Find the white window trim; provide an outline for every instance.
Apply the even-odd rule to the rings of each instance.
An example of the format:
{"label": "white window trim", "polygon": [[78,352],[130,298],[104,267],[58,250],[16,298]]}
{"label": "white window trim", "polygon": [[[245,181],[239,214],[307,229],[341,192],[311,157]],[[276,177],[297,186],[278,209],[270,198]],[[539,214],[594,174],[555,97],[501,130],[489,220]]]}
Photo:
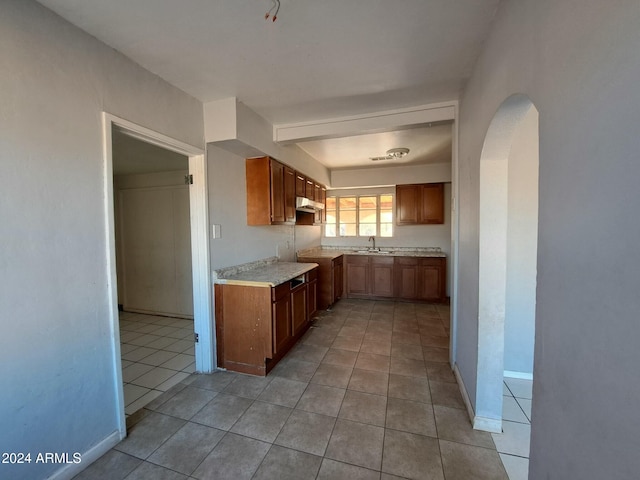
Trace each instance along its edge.
{"label": "white window trim", "polygon": [[[328,195],[327,198],[335,198],[335,212],[336,220],[335,224],[336,236],[326,236],[326,224],[322,231],[323,238],[362,238],[371,236],[372,235],[360,235],[360,210],[359,201],[360,197],[376,197],[376,232],[373,236],[380,237],[381,227],[381,223],[389,223],[387,222],[381,222],[381,206],[380,197],[388,195],[392,196],[392,205],[391,210],[392,218],[391,222],[392,228],[392,236],[380,238],[393,238],[395,234],[394,221],[395,223],[395,204],[396,200],[394,191],[387,193],[356,194],[334,195]],[[356,235],[340,235],[340,213],[339,202],[340,198],[349,198],[352,197],[356,199]]]}

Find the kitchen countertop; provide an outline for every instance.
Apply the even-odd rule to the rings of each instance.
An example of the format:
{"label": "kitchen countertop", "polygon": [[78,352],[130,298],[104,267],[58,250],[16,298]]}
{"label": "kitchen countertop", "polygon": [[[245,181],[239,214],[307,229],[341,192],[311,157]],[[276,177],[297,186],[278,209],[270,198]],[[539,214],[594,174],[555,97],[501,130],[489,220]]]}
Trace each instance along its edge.
{"label": "kitchen countertop", "polygon": [[385,253],[375,253],[370,251],[365,247],[321,247],[304,250],[298,252],[298,259],[311,258],[336,258],[341,255],[362,255],[404,257],[436,257],[443,258],[448,256],[437,247],[382,247],[378,250]]}
{"label": "kitchen countertop", "polygon": [[302,263],[273,261],[270,259],[263,261],[254,262],[240,266],[227,268],[214,271],[214,283],[263,287],[273,287],[300,276],[318,266],[316,263]]}
{"label": "kitchen countertop", "polygon": [[306,252],[302,252],[298,253],[298,259],[311,258],[325,258],[334,259],[343,255],[344,255],[344,251],[332,250],[325,250],[319,249],[314,251]]}

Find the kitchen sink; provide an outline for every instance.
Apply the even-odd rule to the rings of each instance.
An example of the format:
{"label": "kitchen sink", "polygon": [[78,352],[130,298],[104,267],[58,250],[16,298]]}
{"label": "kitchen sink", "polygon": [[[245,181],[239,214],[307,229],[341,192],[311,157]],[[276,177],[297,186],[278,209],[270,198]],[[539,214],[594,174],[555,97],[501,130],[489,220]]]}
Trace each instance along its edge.
{"label": "kitchen sink", "polygon": [[359,250],[355,253],[370,254],[390,254],[394,252],[387,250],[371,249],[367,249],[365,250]]}

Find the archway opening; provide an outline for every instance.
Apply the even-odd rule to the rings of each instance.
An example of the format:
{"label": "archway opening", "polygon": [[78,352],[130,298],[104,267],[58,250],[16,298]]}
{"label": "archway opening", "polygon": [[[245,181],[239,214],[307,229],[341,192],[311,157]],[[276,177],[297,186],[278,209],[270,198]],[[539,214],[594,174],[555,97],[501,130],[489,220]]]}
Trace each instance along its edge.
{"label": "archway opening", "polygon": [[485,137],[480,163],[478,354],[476,404],[474,428],[497,433],[503,431],[504,374],[529,382],[533,376],[533,357],[537,252],[539,143],[538,128],[538,111],[527,96],[518,94],[506,99],[495,114]]}

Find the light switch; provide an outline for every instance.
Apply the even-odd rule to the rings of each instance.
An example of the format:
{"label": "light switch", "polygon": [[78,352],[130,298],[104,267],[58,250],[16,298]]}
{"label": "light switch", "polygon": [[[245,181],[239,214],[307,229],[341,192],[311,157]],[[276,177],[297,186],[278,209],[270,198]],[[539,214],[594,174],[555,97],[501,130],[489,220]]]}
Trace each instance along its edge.
{"label": "light switch", "polygon": [[213,224],[212,227],[212,237],[213,239],[217,239],[221,238],[221,225],[219,224]]}

